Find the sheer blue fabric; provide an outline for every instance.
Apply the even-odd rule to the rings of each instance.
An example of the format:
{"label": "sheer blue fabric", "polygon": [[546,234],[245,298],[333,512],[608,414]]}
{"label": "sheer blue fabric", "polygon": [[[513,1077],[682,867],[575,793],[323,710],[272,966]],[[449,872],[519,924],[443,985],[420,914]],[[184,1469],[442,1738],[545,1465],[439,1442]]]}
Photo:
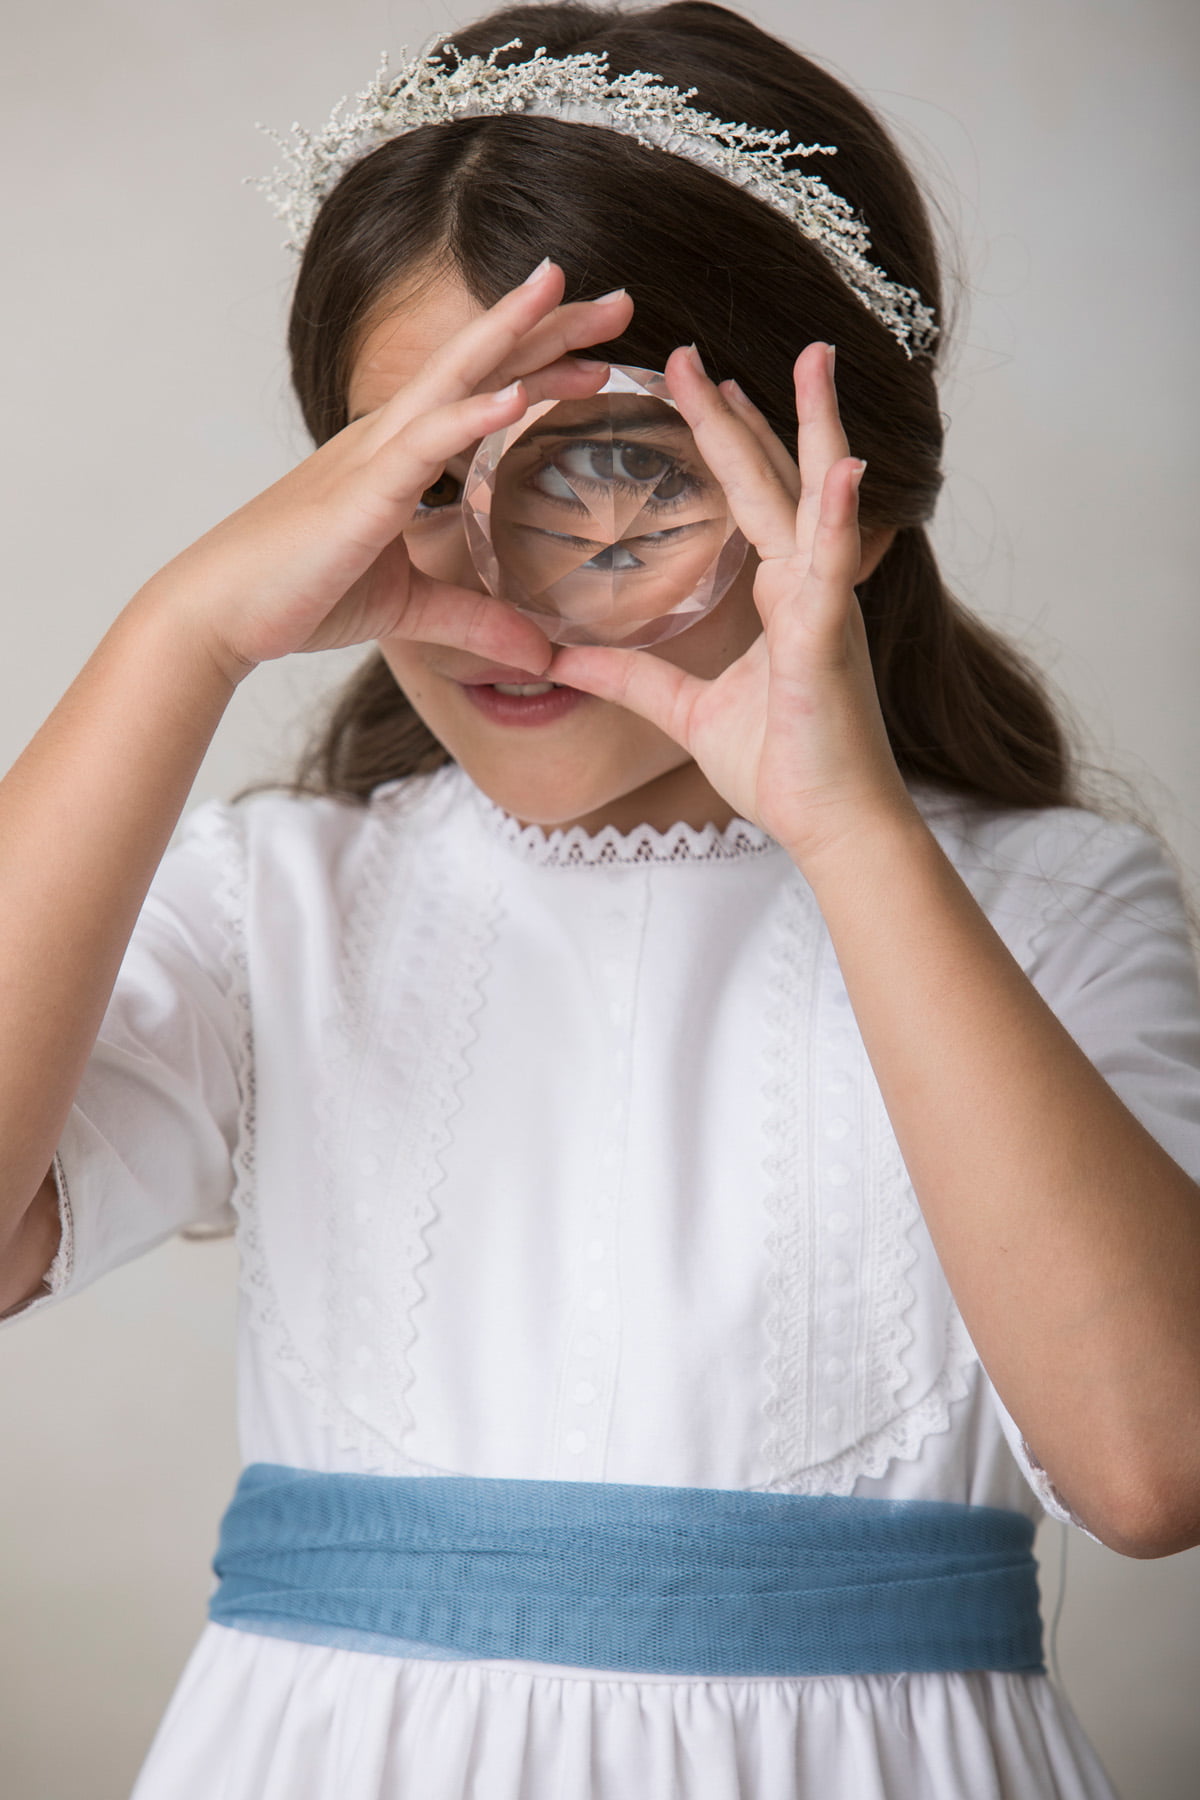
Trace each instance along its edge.
{"label": "sheer blue fabric", "polygon": [[709,1676],[805,1675],[964,1670],[1042,1671],[1043,1662],[1032,1522],[1014,1511],[941,1502],[808,1497],[727,1490],[458,1477],[414,1478],[321,1473],[262,1463],[246,1467],[222,1523],[210,1617],[220,1624],[263,1634],[403,1656],[516,1659],[617,1671]]}

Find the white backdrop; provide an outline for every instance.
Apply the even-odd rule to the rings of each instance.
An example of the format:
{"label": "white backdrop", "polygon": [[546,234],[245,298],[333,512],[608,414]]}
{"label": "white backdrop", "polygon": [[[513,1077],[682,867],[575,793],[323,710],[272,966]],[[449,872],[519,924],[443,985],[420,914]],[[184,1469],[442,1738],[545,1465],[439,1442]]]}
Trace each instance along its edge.
{"label": "white backdrop", "polygon": [[[1132,777],[1191,871],[1200,874],[1200,750],[1195,310],[1199,15],[1193,0],[848,0],[763,0],[751,14],[830,64],[883,108],[929,177],[964,247],[969,302],[944,405],[953,425],[939,542],[962,593],[1031,648],[1091,729],[1099,762]],[[385,45],[395,54],[470,11],[396,0],[60,0],[53,7],[8,9],[0,42],[0,116],[6,184],[3,289],[5,579],[0,624],[0,768],[19,753],[128,596],[168,556],[285,469],[304,447],[286,392],[282,331],[291,268],[276,223],[241,177],[266,171],[275,157],[252,123],[321,122],[336,97],[366,84]],[[231,1245],[173,1243],[0,1342],[0,1788],[9,1800],[120,1800],[127,1788],[203,1616],[216,1523],[235,1479],[231,1343],[234,1273]],[[1063,1683],[1128,1800],[1192,1800],[1200,1761],[1200,1551],[1158,1563],[1129,1563],[1073,1537],[1057,1648]],[[356,659],[354,653],[263,670],[241,689],[198,779],[194,799],[225,793],[288,760],[308,700]],[[1059,1587],[1058,1528],[1042,1533],[1049,1614]]]}

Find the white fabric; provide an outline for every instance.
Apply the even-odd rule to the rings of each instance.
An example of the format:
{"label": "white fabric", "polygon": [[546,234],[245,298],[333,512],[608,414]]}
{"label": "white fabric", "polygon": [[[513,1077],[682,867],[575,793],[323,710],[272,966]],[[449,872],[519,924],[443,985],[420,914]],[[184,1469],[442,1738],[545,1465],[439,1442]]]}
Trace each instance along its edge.
{"label": "white fabric", "polygon": [[[783,851],[755,827],[582,835],[518,830],[453,767],[379,790],[368,808],[272,795],[196,810],[156,877],[59,1151],[65,1236],[44,1306],[189,1223],[213,1222],[234,1199],[242,1248],[238,1421],[244,1457],[327,1470],[567,1478],[932,1498],[1066,1513],[977,1362],[924,1228],[812,894]],[[274,1641],[209,1625],[189,1665],[136,1788],[136,1800],[590,1800],[666,1795],[688,1800],[1041,1796],[1094,1800],[1111,1792],[1064,1703],[1046,1678],[983,1675],[735,1681],[640,1679],[518,1665],[411,1661]],[[1175,871],[1150,835],[1076,810],[994,814],[919,788],[924,815],[1019,962],[1122,1098],[1189,1172],[1200,1175],[1200,1000]]]}

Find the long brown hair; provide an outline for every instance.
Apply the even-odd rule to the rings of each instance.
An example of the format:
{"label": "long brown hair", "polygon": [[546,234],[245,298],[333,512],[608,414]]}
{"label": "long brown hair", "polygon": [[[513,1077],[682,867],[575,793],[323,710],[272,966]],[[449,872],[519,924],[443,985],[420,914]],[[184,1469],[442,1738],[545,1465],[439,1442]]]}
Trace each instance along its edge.
{"label": "long brown hair", "polygon": [[[401,284],[430,269],[452,270],[480,303],[491,304],[548,254],[565,269],[568,300],[627,286],[637,305],[629,331],[597,353],[657,369],[677,344],[695,341],[715,378],[736,377],[786,442],[796,433],[791,367],[803,345],[818,338],[837,345],[839,398],[850,444],[869,464],[860,498],[863,527],[896,527],[894,543],[859,591],[884,718],[901,772],[1006,807],[1082,804],[1073,733],[1031,662],[946,590],[926,530],[942,479],[943,424],[935,382],[936,356],[908,357],[797,229],[765,204],[705,169],[605,129],[532,117],[480,117],[422,128],[378,148],[347,173],[323,204],[301,261],[288,336],[295,389],[312,438],[321,444],[347,423],[347,380],[365,329]],[[521,39],[500,61],[524,60],[540,45],[553,55],[603,50],[613,71],[651,70],[718,116],[787,132],[792,141],[837,145],[836,162],[812,160],[869,226],[873,260],[945,318],[936,244],[921,195],[900,153],[868,106],[821,67],[724,7],[688,0],[633,12],[582,3],[507,7],[448,39],[466,56]],[[343,689],[296,773],[294,789],[364,801],[378,784],[450,761],[375,652]]]}

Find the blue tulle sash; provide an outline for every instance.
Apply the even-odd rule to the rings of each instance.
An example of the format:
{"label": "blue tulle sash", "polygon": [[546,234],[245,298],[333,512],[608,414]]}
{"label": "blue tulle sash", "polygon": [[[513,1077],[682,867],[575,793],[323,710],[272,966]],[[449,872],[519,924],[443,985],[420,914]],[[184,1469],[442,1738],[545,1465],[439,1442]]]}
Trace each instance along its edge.
{"label": "blue tulle sash", "polygon": [[638,1673],[712,1676],[807,1675],[966,1670],[1039,1671],[1043,1666],[1032,1522],[1013,1511],[941,1502],[809,1497],[728,1490],[459,1477],[420,1478],[326,1474],[259,1462],[246,1468],[222,1523],[210,1615],[219,1624],[273,1636],[401,1656],[514,1659]]}

